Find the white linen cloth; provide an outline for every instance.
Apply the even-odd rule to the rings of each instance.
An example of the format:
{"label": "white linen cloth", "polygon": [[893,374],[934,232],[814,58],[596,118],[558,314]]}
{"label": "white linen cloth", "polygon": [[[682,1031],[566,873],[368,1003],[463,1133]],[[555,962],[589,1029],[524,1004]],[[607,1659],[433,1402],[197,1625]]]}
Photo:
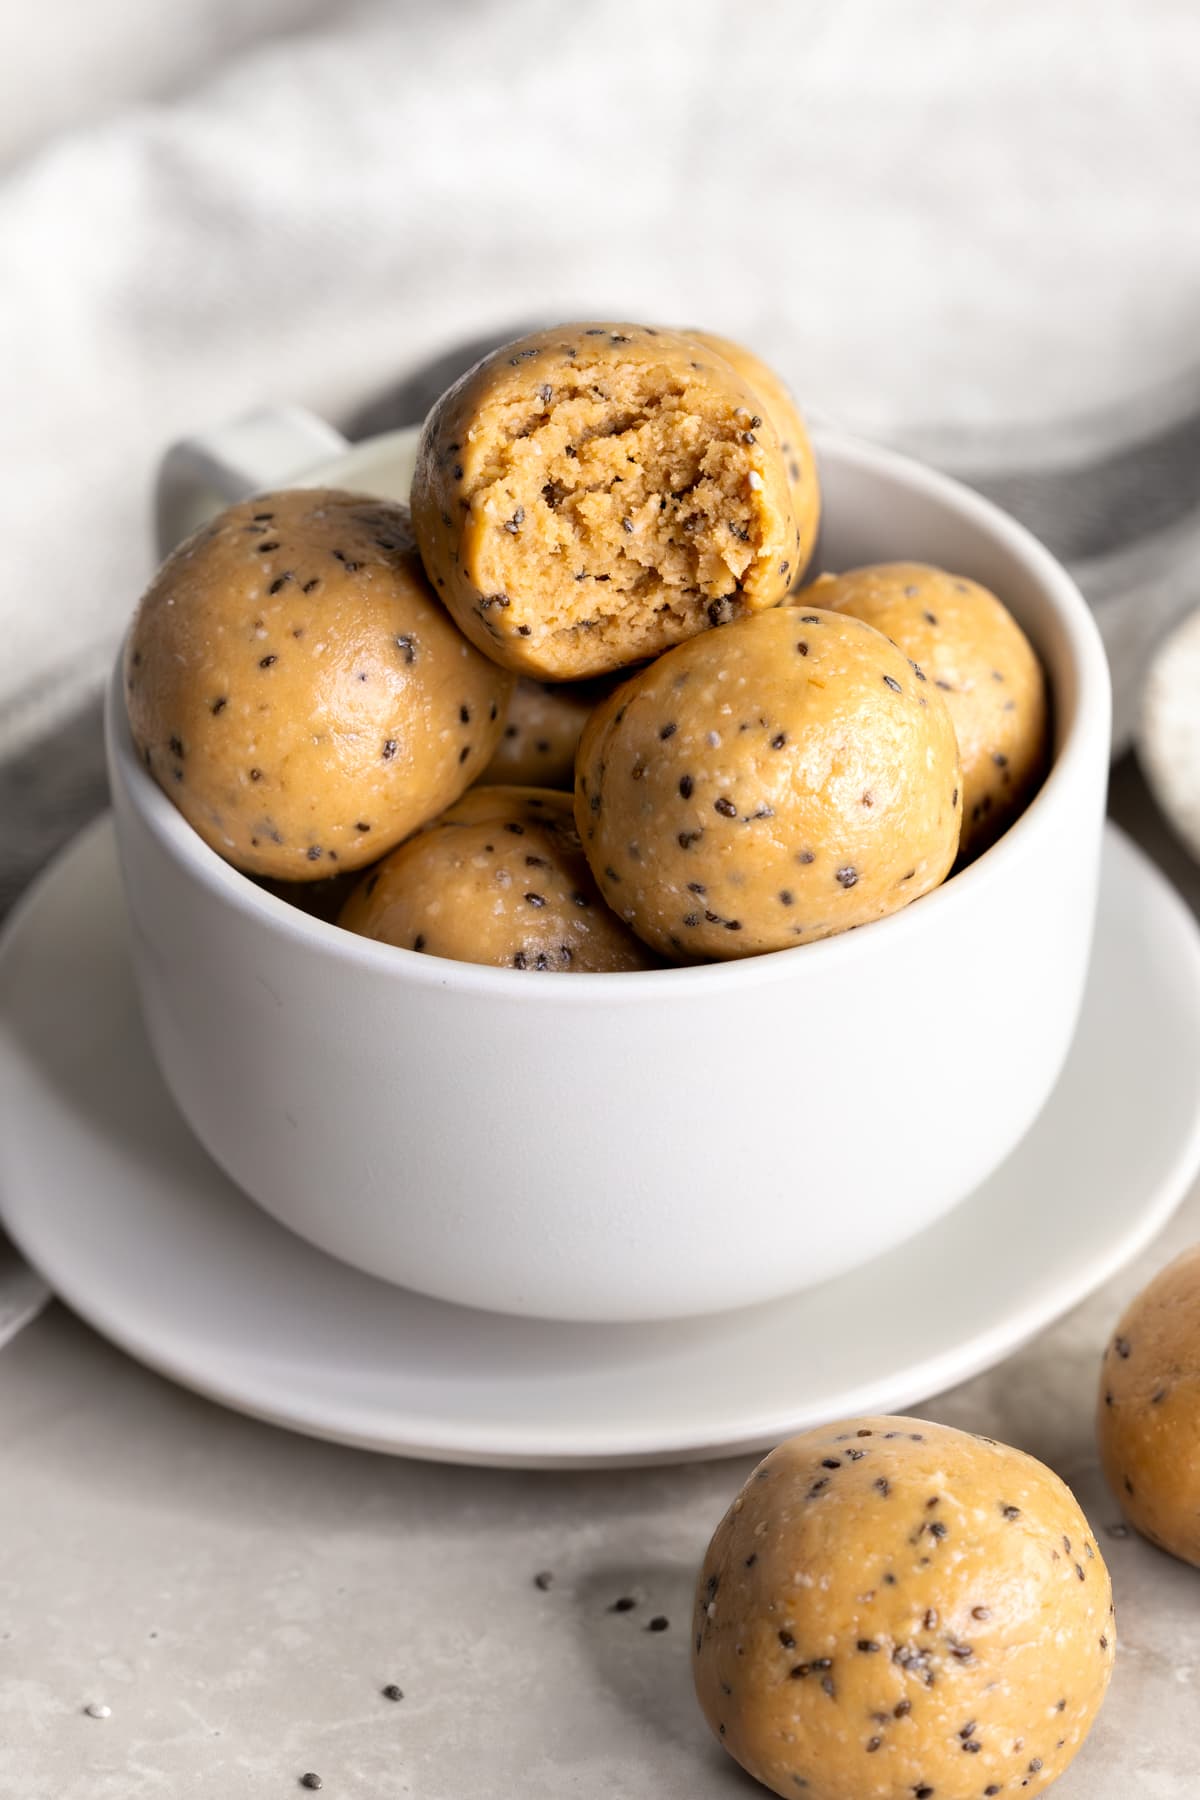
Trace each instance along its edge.
{"label": "white linen cloth", "polygon": [[1187,0],[982,0],[952,9],[936,0],[660,0],[461,0],[345,6],[298,0],[49,0],[8,13],[0,72],[0,493],[0,753],[30,739],[68,693],[93,686],[150,566],[146,490],[166,441],[269,399],[298,399],[338,416],[407,367],[453,342],[528,316],[598,314],[699,321],[748,340],[779,366],[808,405],[847,426],[986,473],[1083,460],[1188,407],[1200,307],[1200,12]]}

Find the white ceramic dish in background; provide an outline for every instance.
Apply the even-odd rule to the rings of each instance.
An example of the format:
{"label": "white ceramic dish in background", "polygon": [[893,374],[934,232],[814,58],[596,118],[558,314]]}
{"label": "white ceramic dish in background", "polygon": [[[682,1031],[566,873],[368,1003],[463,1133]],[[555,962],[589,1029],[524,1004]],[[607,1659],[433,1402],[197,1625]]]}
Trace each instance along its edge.
{"label": "white ceramic dish in background", "polygon": [[[139,988],[151,1042],[170,1090],[202,1143],[248,1195],[309,1241],[360,1268],[435,1297],[510,1313],[576,1320],[664,1319],[748,1305],[827,1280],[917,1234],[971,1192],[1014,1149],[1048,1097],[1072,1039],[1093,928],[1108,752],[1109,682],[1092,616],[1067,574],[1026,532],[970,491],[899,456],[834,438],[818,439],[826,518],[820,556],[829,567],[888,558],[933,560],[977,578],[1001,592],[1038,645],[1054,684],[1058,737],[1054,766],[1039,797],[1001,842],[961,876],[900,914],[851,934],[762,958],[696,968],[550,979],[430,958],[345,934],[259,889],[205,846],[141,767],[129,738],[118,669],[107,709],[109,766]],[[397,494],[407,487],[413,433],[361,445],[304,477]],[[206,481],[223,467],[221,443],[173,453],[170,490],[181,505],[189,466]],[[253,485],[243,455],[226,477],[230,489]],[[279,480],[282,438],[269,459]]]}
{"label": "white ceramic dish in background", "polygon": [[[0,1087],[10,1108],[0,1142],[0,1212],[13,1237],[65,1300],[96,1327],[149,1365],[213,1398],[282,1425],[374,1449],[439,1459],[548,1466],[700,1457],[762,1447],[829,1417],[904,1409],[998,1360],[1105,1279],[1164,1223],[1200,1164],[1200,933],[1166,882],[1115,830],[1108,835],[1095,951],[1080,1030],[1050,1103],[1013,1157],[961,1207],[910,1243],[827,1285],[760,1308],[702,1320],[615,1327],[553,1324],[455,1308],[389,1287],[325,1257],[248,1204],[199,1148],[172,1105],[150,1055],[135,997],[110,824],[101,824],[69,850],[15,916],[0,954]],[[402,1186],[400,1202],[420,1206],[429,1196]]]}

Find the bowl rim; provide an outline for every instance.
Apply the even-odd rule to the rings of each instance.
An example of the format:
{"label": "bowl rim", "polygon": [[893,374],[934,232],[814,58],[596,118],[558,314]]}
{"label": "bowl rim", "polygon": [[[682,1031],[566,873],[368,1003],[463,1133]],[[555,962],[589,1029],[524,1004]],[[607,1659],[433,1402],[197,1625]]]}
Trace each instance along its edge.
{"label": "bowl rim", "polygon": [[[123,672],[124,637],[116,658],[105,706],[105,734],[111,784],[121,789],[146,829],[174,864],[212,898],[309,953],[317,953],[389,979],[472,994],[569,1006],[665,999],[670,993],[700,995],[784,980],[902,950],[906,940],[937,932],[946,907],[962,907],[1035,854],[1039,844],[1059,829],[1059,814],[1077,788],[1076,778],[1101,739],[1106,764],[1111,714],[1111,687],[1106,655],[1095,619],[1074,580],[1044,545],[1000,507],[949,476],[903,454],[842,433],[820,430],[812,434],[818,462],[832,458],[946,505],[980,533],[997,540],[1025,566],[1057,619],[1074,676],[1074,703],[1043,785],[1020,817],[975,861],[923,897],[884,919],[808,944],[727,961],[636,971],[575,973],[570,980],[541,982],[531,993],[529,972],[435,957],[363,937],[297,908],[221,858],[186,821],[134,752],[124,699]],[[370,463],[370,453],[414,443],[417,431],[406,427],[364,441],[300,478],[301,486],[332,479],[347,461]]]}

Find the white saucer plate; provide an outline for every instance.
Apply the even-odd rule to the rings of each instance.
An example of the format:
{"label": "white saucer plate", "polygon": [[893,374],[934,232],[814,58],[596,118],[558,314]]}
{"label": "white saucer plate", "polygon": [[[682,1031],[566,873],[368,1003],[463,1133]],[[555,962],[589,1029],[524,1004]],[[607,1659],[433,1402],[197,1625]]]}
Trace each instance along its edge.
{"label": "white saucer plate", "polygon": [[813,1422],[907,1407],[994,1364],[1110,1276],[1165,1224],[1200,1164],[1200,935],[1186,907],[1136,848],[1108,829],[1096,946],[1080,1029],[1066,1068],[1044,1113],[1008,1163],[939,1225],[861,1270],[782,1302],[714,1318],[649,1326],[578,1326],[533,1322],[452,1307],[383,1284],[327,1258],[258,1211],[207,1158],[174,1109],[149,1054],[133,989],[111,825],[101,820],[59,858],[11,919],[0,952],[0,1214],[14,1240],[63,1300],[102,1334],[156,1370],[213,1399],[280,1426],[375,1450],[438,1460],[544,1467],[687,1460],[762,1448]]}

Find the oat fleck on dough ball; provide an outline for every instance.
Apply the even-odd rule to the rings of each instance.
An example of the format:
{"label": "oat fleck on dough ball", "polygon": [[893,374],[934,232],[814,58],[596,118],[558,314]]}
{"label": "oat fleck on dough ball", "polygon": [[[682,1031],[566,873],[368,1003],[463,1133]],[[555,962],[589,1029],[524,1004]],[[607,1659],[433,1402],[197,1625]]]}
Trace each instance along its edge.
{"label": "oat fleck on dough ball", "polygon": [[1200,1245],[1174,1260],[1141,1291],[1122,1317],[1103,1359],[1096,1430],[1106,1479],[1131,1522],[1151,1542],[1187,1562],[1200,1566]]}
{"label": "oat fleck on dough ball", "polygon": [[821,503],[817,464],[804,420],[791,393],[780,377],[754,353],[733,341],[708,332],[695,331],[688,334],[724,358],[761,400],[779,435],[790,486],[799,535],[796,566],[790,580],[797,587],[811,556],[819,530]]}
{"label": "oat fleck on dough ball", "polygon": [[428,576],[465,632],[493,658],[520,673],[552,680],[580,679],[632,665],[717,624],[778,604],[794,578],[800,537],[778,433],[758,398],[727,362],[687,335],[630,324],[574,323],[528,336],[488,356],[442,397],[423,426],[412,492],[414,526]]}
{"label": "oat fleck on dough ball", "polygon": [[1032,1457],[998,1443],[919,1419],[872,1417],[813,1430],[782,1444],[756,1468],[713,1535],[699,1578],[692,1637],[694,1680],[704,1716],[723,1747],[752,1775],[778,1795],[807,1800],[1033,1800],[1062,1773],[1082,1745],[1106,1693],[1116,1638],[1108,1574],[1085,1517],[1064,1482]]}
{"label": "oat fleck on dough ball", "polygon": [[669,653],[625,683],[588,720],[577,759],[576,814],[589,863],[608,902],[648,944],[677,959],[728,958],[795,946],[880,918],[925,894],[942,880],[954,861],[959,838],[961,777],[953,727],[941,698],[925,674],[872,627],[837,613],[780,609],[713,631]]}
{"label": "oat fleck on dough ball", "polygon": [[875,626],[921,665],[943,696],[956,728],[963,768],[963,854],[970,859],[986,848],[1018,817],[1039,787],[1049,760],[1048,692],[1041,664],[1027,637],[1002,602],[978,583],[925,564],[897,563],[866,566],[836,576],[824,575],[797,596],[794,605],[826,607],[855,616]]}
{"label": "oat fleck on dough ball", "polygon": [[536,972],[606,972],[657,967],[657,960],[606,906],[591,879],[574,824],[570,796],[550,790],[483,785],[466,794],[436,822],[400,847],[365,877],[345,907],[339,923],[362,935],[430,955]]}
{"label": "oat fleck on dough ball", "polygon": [[407,510],[394,504],[338,491],[313,489],[262,495],[230,508],[180,546],[166,561],[140,603],[125,649],[126,696],[132,736],[149,770],[199,834],[224,858],[249,873],[292,882],[318,880],[366,865],[452,802],[485,767],[499,738],[512,681],[467,642],[431,592],[414,549]]}

